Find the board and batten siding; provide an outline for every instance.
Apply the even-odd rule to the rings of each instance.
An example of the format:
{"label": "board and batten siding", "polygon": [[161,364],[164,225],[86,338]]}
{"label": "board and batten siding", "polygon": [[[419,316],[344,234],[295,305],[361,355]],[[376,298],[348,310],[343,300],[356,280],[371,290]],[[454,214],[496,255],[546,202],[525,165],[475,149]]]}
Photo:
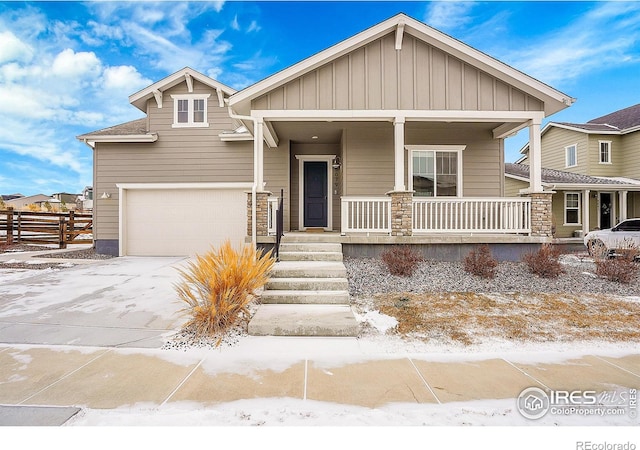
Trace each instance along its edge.
{"label": "board and batten siding", "polygon": [[374,110],[397,109],[404,110],[541,111],[545,107],[541,101],[502,81],[410,35],[405,33],[401,50],[395,50],[395,33],[391,33],[284,84],[253,100],[251,108],[255,110]]}
{"label": "board and batten siding", "polygon": [[[170,95],[188,93],[184,83],[164,92],[163,107],[159,109],[154,100],[148,101],[148,112],[150,131],[158,133],[158,140],[153,143],[97,143],[94,152],[95,175],[94,180],[96,226],[96,239],[118,239],[118,190],[115,184],[126,183],[187,183],[210,182],[253,182],[253,142],[222,142],[217,134],[233,129],[233,121],[228,117],[227,107],[220,108],[215,91],[194,80],[194,93],[206,93],[211,94],[207,103],[208,128],[173,128],[173,100]],[[265,152],[265,164],[272,170],[271,158],[283,160],[277,151],[272,153]],[[109,199],[100,199],[102,192],[112,193]],[[181,205],[165,205],[169,208]]]}

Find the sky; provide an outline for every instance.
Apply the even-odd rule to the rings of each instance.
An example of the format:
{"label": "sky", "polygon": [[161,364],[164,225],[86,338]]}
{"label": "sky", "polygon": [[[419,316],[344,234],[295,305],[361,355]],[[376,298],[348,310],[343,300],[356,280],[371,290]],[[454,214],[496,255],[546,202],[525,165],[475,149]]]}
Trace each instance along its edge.
{"label": "sky", "polygon": [[[128,103],[128,96],[182,68],[188,66],[239,90],[353,35],[402,11],[409,15],[548,84],[578,100],[571,107],[545,120],[581,123],[640,102],[640,2],[607,1],[589,2],[503,2],[341,1],[319,2],[304,1],[118,2],[34,2],[0,1],[0,194],[79,193],[92,183],[92,150],[75,136],[142,117],[143,113]],[[528,138],[526,130],[505,142],[505,161],[514,162]]]}

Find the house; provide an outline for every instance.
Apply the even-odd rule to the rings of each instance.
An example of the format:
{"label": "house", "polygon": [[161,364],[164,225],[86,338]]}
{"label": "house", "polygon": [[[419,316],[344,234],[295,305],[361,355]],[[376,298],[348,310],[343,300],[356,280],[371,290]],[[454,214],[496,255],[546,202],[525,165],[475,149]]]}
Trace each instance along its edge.
{"label": "house", "polygon": [[[640,125],[640,104],[638,104],[589,121],[585,124],[549,122],[541,132],[541,160],[544,168],[565,172],[570,179],[572,174],[582,175],[586,183],[569,184],[557,183],[553,189],[558,192],[553,196],[553,209],[556,220],[557,237],[570,237],[577,229],[585,233],[591,230],[609,228],[625,218],[640,217]],[[510,174],[506,172],[505,187],[512,195],[517,195],[517,191],[526,186],[527,178],[517,178],[517,172],[524,169],[515,169]],[[529,144],[520,151],[523,155],[517,162],[524,165],[529,164]]]}
{"label": "house", "polygon": [[36,205],[40,209],[47,203],[51,204],[60,202],[59,201],[50,196],[42,194],[35,194],[37,195],[25,196],[19,197],[5,201],[6,206],[12,207],[15,210],[22,210],[27,209],[29,205]]}
{"label": "house", "polygon": [[24,196],[25,195],[18,193],[15,194],[4,195],[0,195],[0,199],[1,198],[3,202],[5,202],[9,200],[13,200]]}
{"label": "house", "polygon": [[[144,118],[77,136],[94,150],[94,229],[97,252],[124,255],[181,255],[204,251],[224,238],[267,246],[273,244],[273,216],[279,194],[283,193],[284,231],[323,231],[343,243],[344,253],[376,251],[385,244],[406,243],[428,246],[445,243],[456,245],[484,242],[497,245],[536,244],[551,239],[550,193],[543,191],[540,166],[540,129],[542,119],[572,105],[573,98],[493,58],[402,13],[239,91],[187,67],[129,96],[130,103],[145,114]],[[525,198],[505,198],[504,138],[527,127],[532,144],[532,174]]]}
{"label": "house", "polygon": [[93,207],[93,188],[90,186],[86,186],[83,191],[76,199],[76,209],[82,211],[92,211]]}
{"label": "house", "polygon": [[[632,198],[640,193],[640,180],[600,177],[596,177],[552,169],[542,168],[542,187],[552,193],[553,236],[559,238],[580,237],[596,227],[601,228],[606,228],[628,217],[637,217],[633,215],[627,216],[621,211],[618,215],[611,205],[616,198],[620,198],[620,204],[624,204],[625,199]],[[515,164],[505,163],[505,195],[517,197],[521,190],[526,190],[529,184],[529,166],[525,164]],[[628,204],[627,211],[633,212],[633,204]]]}

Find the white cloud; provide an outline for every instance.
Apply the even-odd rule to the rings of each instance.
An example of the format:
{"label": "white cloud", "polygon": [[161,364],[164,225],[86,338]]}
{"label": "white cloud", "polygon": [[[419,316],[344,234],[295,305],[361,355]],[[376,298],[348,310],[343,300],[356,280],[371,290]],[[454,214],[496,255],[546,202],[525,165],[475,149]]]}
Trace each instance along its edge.
{"label": "white cloud", "polygon": [[103,83],[102,87],[109,89],[121,90],[123,89],[129,92],[134,92],[143,87],[152,84],[152,81],[142,76],[134,66],[121,66],[108,67],[104,70],[103,77]]}
{"label": "white cloud", "polygon": [[250,24],[247,30],[247,33],[255,31],[259,31],[262,29],[254,19]]}
{"label": "white cloud", "polygon": [[33,49],[28,45],[24,43],[10,31],[0,32],[0,64],[12,61],[23,61],[27,62],[31,60],[33,56]]}
{"label": "white cloud", "polygon": [[230,25],[232,29],[236,30],[236,31],[240,30],[240,26],[238,21],[238,17],[236,14]]}
{"label": "white cloud", "polygon": [[94,75],[100,71],[101,67],[101,62],[93,52],[75,52],[71,49],[65,49],[56,56],[52,65],[52,70],[55,75],[66,77],[79,77],[87,75]]}
{"label": "white cloud", "polygon": [[450,30],[458,28],[468,24],[471,20],[469,13],[476,6],[475,2],[440,1],[439,1],[437,2],[430,2],[425,18],[425,22],[432,27],[443,30]]}
{"label": "white cloud", "polygon": [[503,59],[519,69],[548,83],[556,83],[573,79],[592,71],[605,69],[612,65],[638,61],[638,52],[637,43],[640,39],[640,4],[633,2],[603,2],[597,4],[593,9],[561,29],[540,37],[529,45],[514,52],[507,52]]}

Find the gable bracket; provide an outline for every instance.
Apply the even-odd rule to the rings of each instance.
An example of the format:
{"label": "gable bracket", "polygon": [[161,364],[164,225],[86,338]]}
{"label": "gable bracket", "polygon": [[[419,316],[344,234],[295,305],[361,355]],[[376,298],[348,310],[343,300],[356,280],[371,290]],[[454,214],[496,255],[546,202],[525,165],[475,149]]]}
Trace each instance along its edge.
{"label": "gable bracket", "polygon": [[399,21],[396,28],[395,50],[401,50],[405,24],[403,21]]}
{"label": "gable bracket", "polygon": [[189,94],[193,92],[193,79],[190,73],[186,72],[185,73],[185,78],[187,85]]}
{"label": "gable bracket", "polygon": [[217,98],[218,96],[219,107],[221,107],[221,108],[225,106],[224,99],[224,95],[223,91],[219,88],[216,88]]}
{"label": "gable bracket", "polygon": [[163,98],[163,94],[162,92],[158,90],[154,90],[153,93],[153,95],[157,103],[157,107],[160,109],[162,108]]}

